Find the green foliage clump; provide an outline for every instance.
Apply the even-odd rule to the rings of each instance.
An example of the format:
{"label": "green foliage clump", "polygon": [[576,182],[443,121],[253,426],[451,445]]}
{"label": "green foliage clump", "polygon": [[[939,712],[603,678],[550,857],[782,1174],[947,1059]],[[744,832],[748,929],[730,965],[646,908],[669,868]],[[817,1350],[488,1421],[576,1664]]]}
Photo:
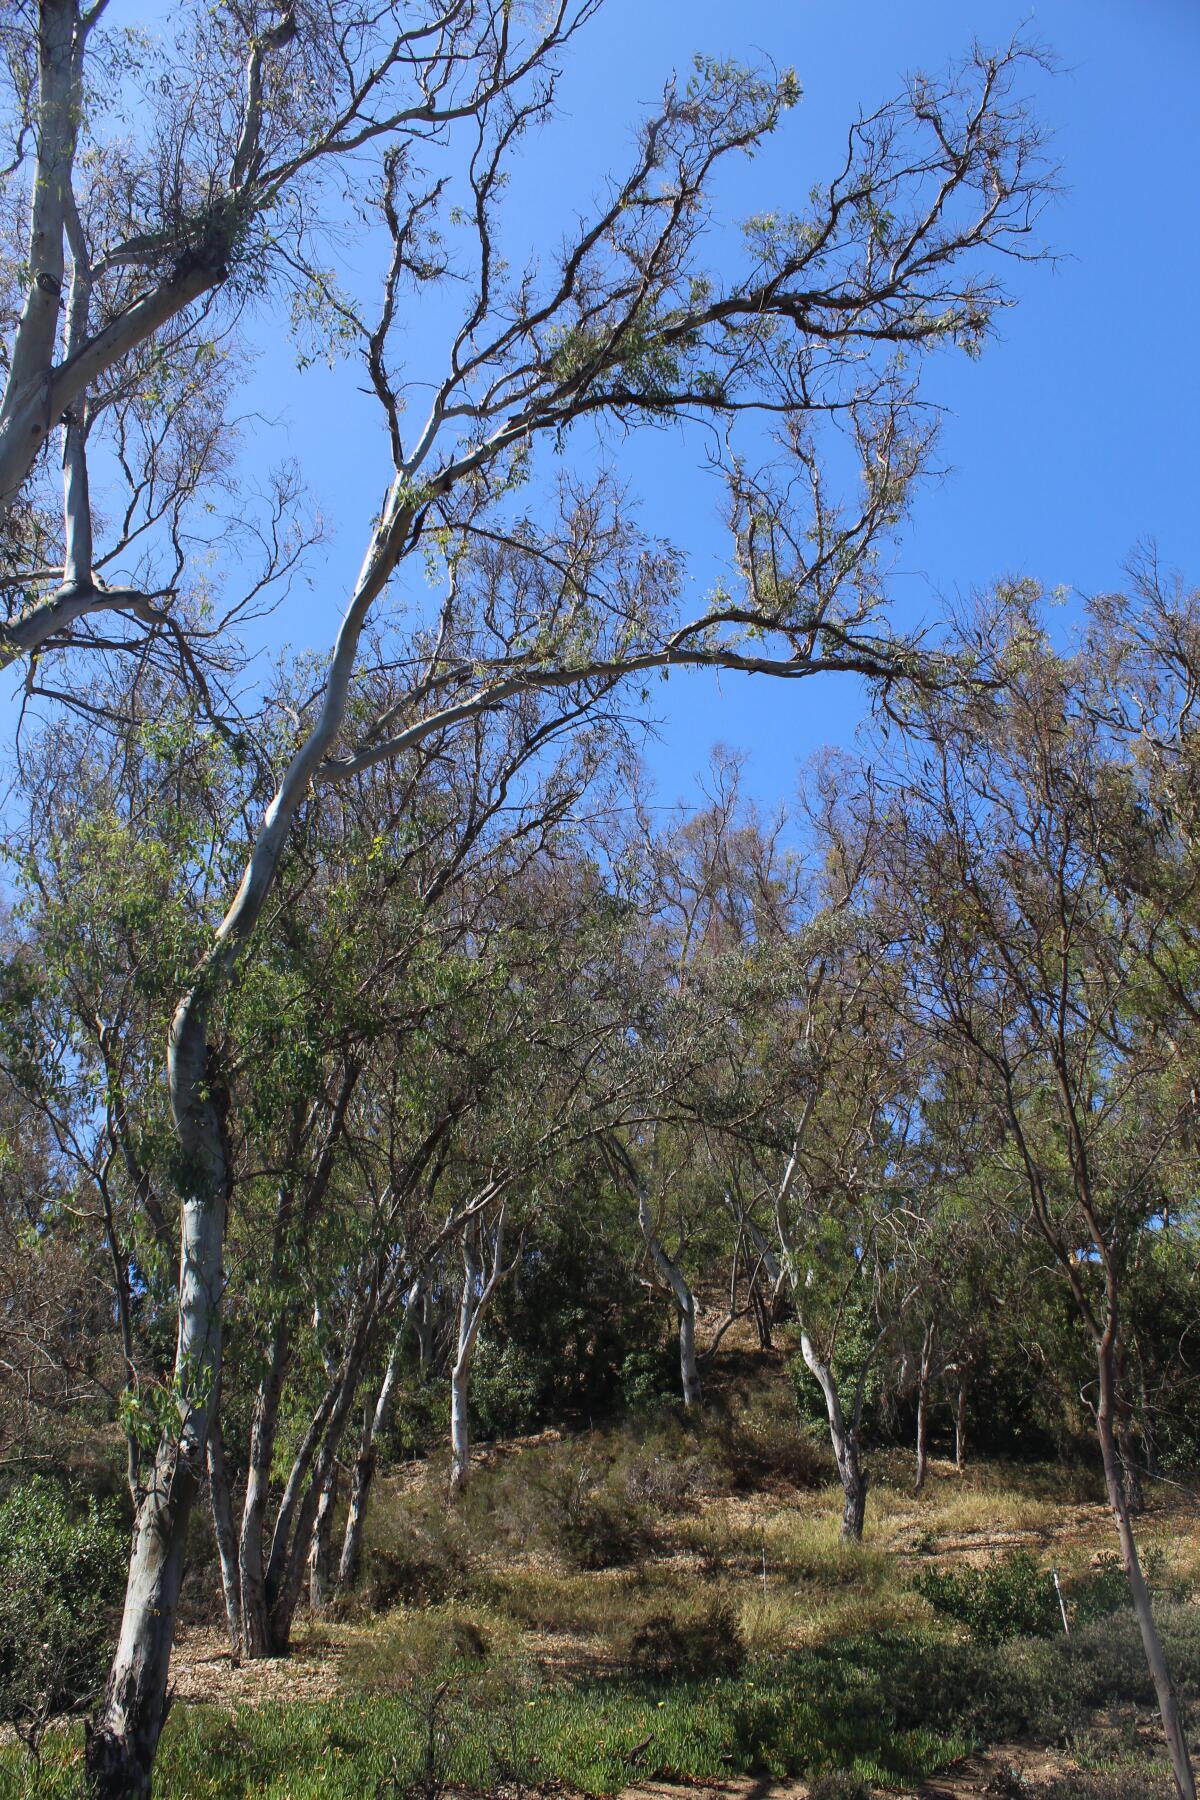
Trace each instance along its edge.
{"label": "green foliage clump", "polygon": [[37,1476],[12,1491],[0,1505],[0,1718],[35,1743],[50,1716],[77,1708],[100,1686],[107,1663],[111,1632],[126,1573],[127,1542],[117,1523],[104,1515],[93,1498],[78,1512],[60,1485]]}
{"label": "green foliage clump", "polygon": [[499,1345],[486,1335],[479,1341],[472,1377],[470,1404],[473,1428],[477,1437],[485,1441],[521,1436],[533,1431],[537,1426],[542,1395],[540,1372],[530,1354],[522,1345],[511,1340]]}
{"label": "green foliage clump", "polygon": [[622,1359],[620,1371],[620,1390],[624,1409],[631,1414],[644,1414],[665,1407],[677,1396],[679,1389],[679,1376],[677,1364],[673,1365],[669,1352],[660,1346],[633,1350]]}
{"label": "green foliage clump", "polygon": [[936,1611],[966,1626],[977,1642],[994,1645],[1016,1637],[1047,1637],[1062,1629],[1061,1615],[1051,1573],[1026,1551],[1015,1551],[1006,1557],[994,1559],[982,1568],[970,1568],[957,1572],[928,1568],[921,1571],[915,1584],[918,1591]]}

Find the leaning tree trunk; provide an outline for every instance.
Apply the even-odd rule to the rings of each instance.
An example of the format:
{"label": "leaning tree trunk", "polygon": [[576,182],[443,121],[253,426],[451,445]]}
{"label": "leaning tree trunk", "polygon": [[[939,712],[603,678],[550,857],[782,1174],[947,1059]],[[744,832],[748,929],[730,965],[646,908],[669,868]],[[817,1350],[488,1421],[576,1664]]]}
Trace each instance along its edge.
{"label": "leaning tree trunk", "polygon": [[225,1092],[205,1041],[205,1007],[196,991],[181,1004],[172,1023],[167,1070],[182,1167],[189,1180],[182,1199],[179,1311],[174,1377],[178,1424],[161,1438],[147,1490],[136,1516],[121,1628],[102,1704],[86,1735],[86,1774],[96,1800],[136,1800],[150,1793],[152,1767],[166,1713],[167,1682],[182,1575],[188,1521],[204,1469],[207,1441],[220,1378],[223,1238],[230,1179]]}
{"label": "leaning tree trunk", "polygon": [[820,1358],[807,1332],[801,1331],[801,1347],[805,1362],[820,1385],[825,1400],[832,1447],[843,1491],[843,1509],[840,1535],[843,1541],[860,1542],[863,1536],[868,1485],[868,1477],[862,1466],[857,1415],[847,1427],[831,1367]]}
{"label": "leaning tree trunk", "polygon": [[681,1389],[685,1407],[691,1411],[702,1404],[702,1387],[696,1350],[696,1306],[694,1294],[679,1264],[669,1255],[654,1227],[648,1196],[639,1184],[638,1191],[638,1216],[645,1244],[656,1269],[672,1296],[677,1313],[680,1351]]}
{"label": "leaning tree trunk", "polygon": [[385,1374],[373,1404],[369,1399],[364,1409],[362,1434],[352,1470],[346,1521],[337,1575],[338,1591],[349,1590],[357,1578],[368,1505],[376,1471],[378,1442],[390,1420],[400,1368],[400,1359],[407,1324],[415,1309],[419,1315],[425,1299],[423,1283],[419,1277],[406,1295],[401,1323],[395,1335]]}
{"label": "leaning tree trunk", "polygon": [[930,1321],[925,1330],[919,1367],[916,1442],[916,1460],[914,1497],[921,1495],[927,1475],[929,1410],[933,1347],[936,1327],[934,1322]]}
{"label": "leaning tree trunk", "polygon": [[1122,1483],[1127,1511],[1132,1515],[1140,1514],[1144,1509],[1144,1497],[1139,1466],[1134,1414],[1127,1396],[1126,1372],[1119,1344],[1114,1359],[1116,1385],[1115,1406],[1115,1435],[1122,1468]]}
{"label": "leaning tree trunk", "polygon": [[684,1302],[679,1307],[679,1331],[681,1378],[682,1391],[685,1407],[692,1409],[700,1406],[702,1399],[702,1390],[696,1348],[696,1313],[694,1296],[689,1291]]}
{"label": "leaning tree trunk", "polygon": [[1114,1347],[1115,1327],[1112,1323],[1096,1344],[1099,1385],[1099,1401],[1096,1417],[1108,1499],[1116,1524],[1122,1557],[1145,1654],[1155,1689],[1174,1777],[1181,1800],[1196,1800],[1195,1779],[1179,1708],[1153,1612],[1151,1599],[1140,1564],[1125,1493],[1122,1461],[1116,1441],[1115,1422],[1118,1400]]}
{"label": "leaning tree trunk", "polygon": [[168,1036],[167,1077],[175,1133],[181,1225],[179,1312],[173,1391],[178,1421],[160,1439],[150,1480],[136,1517],[121,1628],[102,1703],[86,1735],[87,1778],[97,1800],[139,1800],[150,1793],[152,1767],[162,1729],[188,1521],[203,1470],[207,1437],[220,1378],[224,1232],[232,1169],[224,1130],[227,1100],[206,1044],[209,1011],[256,926],[273,885],[296,811],[345,719],[359,643],[374,602],[383,590],[408,538],[415,517],[405,481],[396,476],[337,634],[316,722],[291,759],[258,830],[242,879],[193,984],[174,1011]]}
{"label": "leaning tree trunk", "polygon": [[239,1538],[239,1572],[244,1652],[253,1660],[273,1656],[263,1554],[266,1515],[277,1430],[278,1410],[291,1353],[290,1318],[286,1312],[277,1319],[272,1335],[268,1362],[256,1392],[251,1422],[247,1476]]}
{"label": "leaning tree trunk", "polygon": [[319,1510],[328,1485],[333,1479],[338,1454],[351,1417],[364,1365],[372,1350],[378,1318],[374,1305],[365,1307],[348,1339],[346,1354],[334,1380],[312,1420],[290,1472],[274,1531],[266,1577],[271,1637],[277,1656],[288,1652],[294,1615],[302,1592]]}

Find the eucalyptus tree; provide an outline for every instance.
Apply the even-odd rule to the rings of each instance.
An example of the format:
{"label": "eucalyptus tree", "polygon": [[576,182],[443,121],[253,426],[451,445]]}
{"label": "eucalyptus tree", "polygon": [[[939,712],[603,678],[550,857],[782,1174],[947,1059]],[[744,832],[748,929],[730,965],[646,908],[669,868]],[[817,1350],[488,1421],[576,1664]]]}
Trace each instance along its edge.
{"label": "eucalyptus tree", "polygon": [[[1146,781],[1128,740],[1110,727],[1108,658],[1086,641],[1075,659],[1056,656],[1040,631],[1028,592],[1024,620],[1001,634],[994,666],[1004,684],[957,703],[930,701],[913,725],[913,752],[901,760],[886,874],[929,1026],[957,1049],[1007,1139],[1010,1186],[1055,1258],[1095,1358],[1091,1403],[1111,1508],[1180,1794],[1195,1795],[1191,1762],[1132,1528],[1122,1447],[1129,1448],[1124,1301],[1132,1259],[1145,1232],[1162,1215],[1189,1164],[1188,1014],[1172,984],[1155,978],[1156,947],[1171,936],[1165,912],[1194,886],[1195,871],[1180,866],[1173,814],[1147,806]],[[1140,847],[1123,866],[1114,844]],[[1165,862],[1175,863],[1173,880],[1155,879]]]}
{"label": "eucalyptus tree", "polygon": [[901,1007],[902,975],[884,916],[871,906],[867,879],[877,831],[871,792],[853,793],[840,764],[830,759],[816,773],[807,802],[821,863],[806,893],[807,917],[798,919],[784,948],[788,964],[758,1057],[765,1092],[759,1154],[760,1183],[769,1204],[797,1323],[803,1360],[821,1391],[843,1494],[842,1536],[856,1541],[863,1534],[868,1482],[862,1459],[863,1408],[885,1343],[916,1294],[923,1238],[916,1148],[920,1130],[921,1048]]}
{"label": "eucalyptus tree", "polygon": [[[331,317],[312,251],[358,185],[368,149],[385,153],[399,181],[458,124],[471,128],[544,64],[594,8],[559,8],[544,27],[519,40],[508,7],[495,0],[390,1],[373,8],[352,0],[181,6],[153,34],[104,0],[17,0],[3,24],[8,239],[0,266],[0,323],[7,349],[0,413],[0,514],[5,522],[3,661],[58,648],[126,643],[142,654],[165,641],[188,676],[200,681],[206,650],[228,654],[196,606],[186,560],[199,547],[178,527],[199,492],[228,469],[230,428],[222,403],[237,365],[237,333],[246,311],[282,304],[319,333]],[[129,489],[99,538],[90,496],[93,471],[104,489]],[[49,438],[62,432],[62,499],[50,495]],[[150,584],[140,554],[159,536],[167,563]],[[248,516],[246,491],[231,517]]]}
{"label": "eucalyptus tree", "polygon": [[[946,82],[922,79],[851,127],[845,161],[802,213],[762,214],[749,225],[740,267],[728,274],[703,264],[715,171],[774,131],[797,95],[795,80],[703,59],[642,126],[630,162],[555,256],[534,267],[509,223],[517,147],[553,110],[557,57],[596,10],[591,0],[554,7],[545,26],[499,0],[456,0],[363,12],[337,3],[271,12],[188,15],[157,83],[147,181],[134,154],[76,153],[110,17],[105,6],[47,0],[9,29],[20,71],[36,52],[37,80],[16,82],[18,152],[33,148],[27,285],[14,318],[0,470],[23,573],[25,523],[40,518],[35,460],[54,422],[67,414],[65,528],[46,560],[64,579],[42,583],[42,550],[9,620],[13,650],[43,648],[96,611],[169,633],[170,595],[106,592],[96,580],[86,449],[108,383],[148,397],[160,346],[191,343],[184,328],[207,301],[289,266],[363,360],[390,451],[375,493],[364,501],[366,552],[340,600],[341,623],[299,718],[291,759],[266,762],[276,786],[209,944],[177,991],[166,1056],[182,1229],[174,1403],[153,1459],[135,1530],[125,1613],[106,1695],[88,1744],[89,1777],[98,1793],[146,1792],[161,1725],[186,1526],[220,1382],[222,1259],[232,1165],[223,1083],[209,1041],[220,1000],[272,892],[290,834],[310,798],[517,698],[551,688],[582,712],[627,677],[680,666],[727,667],[797,678],[842,669],[885,680],[913,671],[913,649],[888,634],[878,560],[928,455],[929,434],[912,402],[921,353],[952,341],[977,349],[1004,297],[980,263],[989,251],[1023,254],[1046,180],[1037,135],[1012,87],[1022,52],[977,57]],[[734,427],[756,415],[780,426],[780,461],[757,472],[735,447],[726,466],[738,578],[692,614],[681,607],[677,560],[637,537],[600,488],[568,477],[564,505],[545,500],[539,451],[562,449],[588,419],[628,427],[705,417]],[[386,270],[379,300],[338,292],[286,216],[328,218],[322,179],[357,149],[354,185]],[[392,579],[415,557],[430,557],[444,589],[438,622],[412,642],[374,633]],[[395,350],[422,311],[442,326],[442,346],[413,378],[433,400],[410,435]],[[843,423],[865,480],[841,505],[814,424]],[[71,300],[60,345],[57,298],[70,260]],[[79,172],[98,171],[95,198],[79,192]]]}
{"label": "eucalyptus tree", "polygon": [[[746,1223],[728,1203],[727,1140],[758,1101],[744,1090],[742,1045],[763,989],[762,963],[795,901],[795,870],[781,846],[782,818],[766,823],[741,799],[738,761],[722,751],[713,760],[707,806],[658,821],[639,795],[633,825],[616,858],[618,888],[629,910],[626,1010],[636,1076],[634,1110],[622,1135],[603,1145],[618,1186],[632,1195],[652,1286],[668,1297],[678,1328],[682,1398],[687,1409],[702,1403],[701,1363],[712,1355],[738,1312],[737,1292],[746,1248]],[[730,1304],[703,1354],[698,1347],[695,1272],[729,1260]]]}

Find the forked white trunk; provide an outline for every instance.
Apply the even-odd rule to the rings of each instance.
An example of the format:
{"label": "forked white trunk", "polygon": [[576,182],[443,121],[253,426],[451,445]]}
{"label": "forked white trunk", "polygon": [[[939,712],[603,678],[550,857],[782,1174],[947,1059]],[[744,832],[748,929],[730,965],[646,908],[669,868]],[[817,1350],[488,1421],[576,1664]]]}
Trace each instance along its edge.
{"label": "forked white trunk", "polygon": [[463,1284],[460,1302],[457,1348],[450,1381],[451,1402],[450,1439],[451,1456],[450,1489],[452,1495],[460,1491],[470,1475],[469,1393],[470,1377],[483,1318],[499,1284],[508,1271],[502,1267],[505,1215],[502,1207],[496,1223],[491,1269],[485,1281],[481,1223],[478,1216],[472,1217],[463,1230]]}

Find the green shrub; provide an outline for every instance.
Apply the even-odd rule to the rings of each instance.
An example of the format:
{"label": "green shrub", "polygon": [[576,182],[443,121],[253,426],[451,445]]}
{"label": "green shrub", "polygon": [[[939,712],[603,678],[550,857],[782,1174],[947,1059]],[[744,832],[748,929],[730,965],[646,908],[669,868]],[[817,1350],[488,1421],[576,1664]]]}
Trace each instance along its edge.
{"label": "green shrub", "polygon": [[79,1707],[102,1682],[115,1615],[127,1571],[127,1542],[124,1532],[90,1499],[82,1510],[73,1509],[62,1487],[37,1476],[0,1502],[0,1718],[35,1744],[51,1715]]}
{"label": "green shrub", "polygon": [[915,1581],[916,1589],[936,1611],[966,1626],[977,1641],[994,1645],[1015,1637],[1046,1637],[1062,1630],[1061,1615],[1051,1573],[1028,1552],[1019,1550],[982,1567],[953,1572],[930,1568],[922,1570]]}
{"label": "green shrub", "polygon": [[378,1485],[368,1520],[360,1590],[369,1608],[379,1613],[399,1604],[433,1606],[467,1590],[475,1562],[460,1519],[433,1490],[397,1497]]}
{"label": "green shrub", "polygon": [[679,1397],[680,1379],[677,1361],[673,1362],[669,1352],[661,1348],[634,1350],[624,1357],[620,1370],[621,1399],[626,1410],[634,1414],[650,1412],[668,1405]]}
{"label": "green shrub", "polygon": [[530,1354],[521,1346],[510,1341],[498,1347],[492,1339],[484,1338],[479,1343],[471,1380],[471,1412],[475,1433],[482,1440],[496,1440],[524,1435],[537,1429],[542,1389],[541,1375]]}

